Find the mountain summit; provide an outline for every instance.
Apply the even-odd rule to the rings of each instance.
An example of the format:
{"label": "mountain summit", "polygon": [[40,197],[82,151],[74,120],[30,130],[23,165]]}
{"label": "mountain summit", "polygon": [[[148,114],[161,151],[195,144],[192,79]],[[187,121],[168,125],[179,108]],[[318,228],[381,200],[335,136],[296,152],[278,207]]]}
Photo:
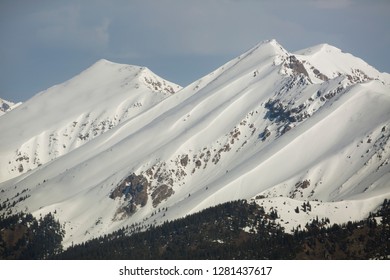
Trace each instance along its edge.
{"label": "mountain summit", "polygon": [[[331,223],[341,223],[366,217],[390,196],[390,78],[389,74],[381,73],[363,61],[334,47],[324,44],[293,53],[287,51],[274,40],[263,42],[184,88],[164,80],[143,67],[119,64],[101,60],[74,78],[38,94],[22,105],[0,117],[0,129],[6,137],[0,138],[0,187],[2,194],[0,203],[8,206],[3,211],[13,212],[26,210],[37,216],[51,212],[66,226],[65,246],[84,241],[128,225],[148,226],[179,218],[217,204],[238,199],[253,200],[269,211],[277,209],[280,224],[288,231],[317,217],[330,219]],[[310,201],[311,211],[299,213],[293,210]]]}

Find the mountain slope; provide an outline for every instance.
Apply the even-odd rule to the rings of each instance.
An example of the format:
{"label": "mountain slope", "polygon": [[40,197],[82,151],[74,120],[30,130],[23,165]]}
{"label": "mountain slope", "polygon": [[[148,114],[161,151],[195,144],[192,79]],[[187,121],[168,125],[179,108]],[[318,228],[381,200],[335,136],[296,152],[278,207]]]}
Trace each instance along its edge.
{"label": "mountain slope", "polygon": [[[80,242],[131,224],[151,225],[178,218],[223,202],[239,199],[253,199],[267,210],[278,209],[281,225],[289,230],[316,217],[328,217],[332,223],[358,219],[366,216],[390,196],[390,142],[390,97],[389,74],[380,73],[357,58],[328,45],[321,45],[292,54],[273,40],[261,43],[202,78],[174,94],[175,86],[164,81],[150,83],[150,73],[144,74],[144,69],[101,61],[72,80],[38,95],[19,108],[0,119],[0,127],[14,136],[2,141],[1,162],[15,169],[21,160],[26,165],[25,155],[14,150],[24,148],[31,163],[30,145],[37,142],[42,129],[46,142],[40,142],[39,160],[46,159],[42,166],[28,165],[32,170],[25,173],[25,165],[19,177],[15,170],[2,171],[2,191],[12,204],[15,200],[14,210],[27,209],[36,215],[54,211],[66,227],[65,247],[72,242]],[[70,148],[61,153],[55,140],[50,140],[51,130],[63,137],[59,142]],[[298,214],[293,211],[308,200],[316,204],[310,211]],[[45,101],[45,118],[38,122],[30,112],[43,112],[41,99]],[[133,77],[126,86],[132,88],[131,93],[117,89],[129,75]],[[137,102],[142,102],[142,109],[136,108],[126,115],[123,108]],[[115,124],[105,123],[95,136],[85,136],[100,127],[96,124],[108,118]],[[16,120],[21,113],[26,112],[25,127],[19,128],[25,122]],[[154,85],[170,85],[168,91]],[[58,108],[65,110],[65,114],[58,114]]]}
{"label": "mountain slope", "polygon": [[0,173],[1,182],[7,180],[67,153],[109,130],[126,120],[133,118],[145,110],[153,106],[180,89],[177,85],[165,81],[146,68],[142,67],[117,64],[105,60],[101,60],[77,76],[66,82],[51,88],[38,94],[5,116],[0,121],[0,127],[14,137],[1,138],[0,143],[0,163],[2,167]]}

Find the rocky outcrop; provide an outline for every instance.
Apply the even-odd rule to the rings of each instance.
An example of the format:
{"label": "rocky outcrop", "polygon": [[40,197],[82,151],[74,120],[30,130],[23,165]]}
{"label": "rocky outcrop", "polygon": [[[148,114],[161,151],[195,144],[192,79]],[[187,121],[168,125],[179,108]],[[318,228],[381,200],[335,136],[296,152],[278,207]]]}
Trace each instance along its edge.
{"label": "rocky outcrop", "polygon": [[111,192],[109,197],[112,199],[116,199],[118,198],[123,199],[126,203],[123,204],[119,210],[120,214],[124,212],[129,215],[135,214],[137,207],[141,207],[145,206],[148,200],[148,196],[147,191],[149,187],[149,182],[145,177],[141,175],[132,174],[127,177]]}

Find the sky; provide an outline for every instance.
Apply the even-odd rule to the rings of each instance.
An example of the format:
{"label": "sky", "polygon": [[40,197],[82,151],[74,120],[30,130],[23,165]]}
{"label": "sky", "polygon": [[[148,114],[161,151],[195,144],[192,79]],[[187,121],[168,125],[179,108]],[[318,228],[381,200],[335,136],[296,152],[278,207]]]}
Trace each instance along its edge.
{"label": "sky", "polygon": [[361,58],[382,72],[390,72],[390,15],[390,0],[384,0],[172,0],[65,0],[61,1],[43,0],[0,0],[0,98],[15,102],[25,101],[39,92],[69,79],[87,68],[101,58],[120,63],[145,66],[163,78],[184,86],[200,78],[264,40],[275,39],[288,51],[292,52],[322,43],[328,43]]}

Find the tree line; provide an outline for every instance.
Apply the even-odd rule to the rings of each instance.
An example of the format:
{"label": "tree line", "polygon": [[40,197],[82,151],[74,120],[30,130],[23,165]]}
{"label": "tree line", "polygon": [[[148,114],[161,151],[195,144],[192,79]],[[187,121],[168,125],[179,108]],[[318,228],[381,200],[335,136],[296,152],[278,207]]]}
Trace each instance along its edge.
{"label": "tree line", "polygon": [[62,252],[62,242],[65,232],[59,222],[51,212],[42,217],[36,218],[29,213],[18,213],[9,216],[1,215],[0,218],[0,259],[31,259],[36,260],[43,259],[47,259]]}
{"label": "tree line", "polygon": [[59,223],[51,213],[37,219],[27,213],[21,213],[8,216],[0,215],[0,259],[102,259],[106,260],[133,259],[388,259],[390,255],[390,202],[385,200],[380,210],[362,221],[330,225],[329,219],[315,219],[302,228],[297,228],[288,234],[277,222],[279,216],[276,210],[266,214],[263,207],[253,202],[239,200],[218,205],[178,220],[167,222],[160,226],[152,226],[148,229],[140,232],[134,231],[134,227],[127,227],[114,232],[68,248],[64,251],[61,244],[65,232]]}
{"label": "tree line", "polygon": [[249,203],[244,200],[240,200],[219,205],[175,221],[167,222],[160,226],[151,228],[143,232],[134,233],[129,236],[126,227],[112,234],[106,235],[69,248],[65,251],[55,256],[56,259],[222,259],[373,259],[381,259],[388,258],[390,254],[390,204],[386,199],[380,211],[363,221],[330,226],[328,219],[315,219],[302,229],[296,229],[291,233],[286,233],[280,225],[276,223],[278,214],[275,210],[271,213],[266,213],[262,207],[255,203]]}

